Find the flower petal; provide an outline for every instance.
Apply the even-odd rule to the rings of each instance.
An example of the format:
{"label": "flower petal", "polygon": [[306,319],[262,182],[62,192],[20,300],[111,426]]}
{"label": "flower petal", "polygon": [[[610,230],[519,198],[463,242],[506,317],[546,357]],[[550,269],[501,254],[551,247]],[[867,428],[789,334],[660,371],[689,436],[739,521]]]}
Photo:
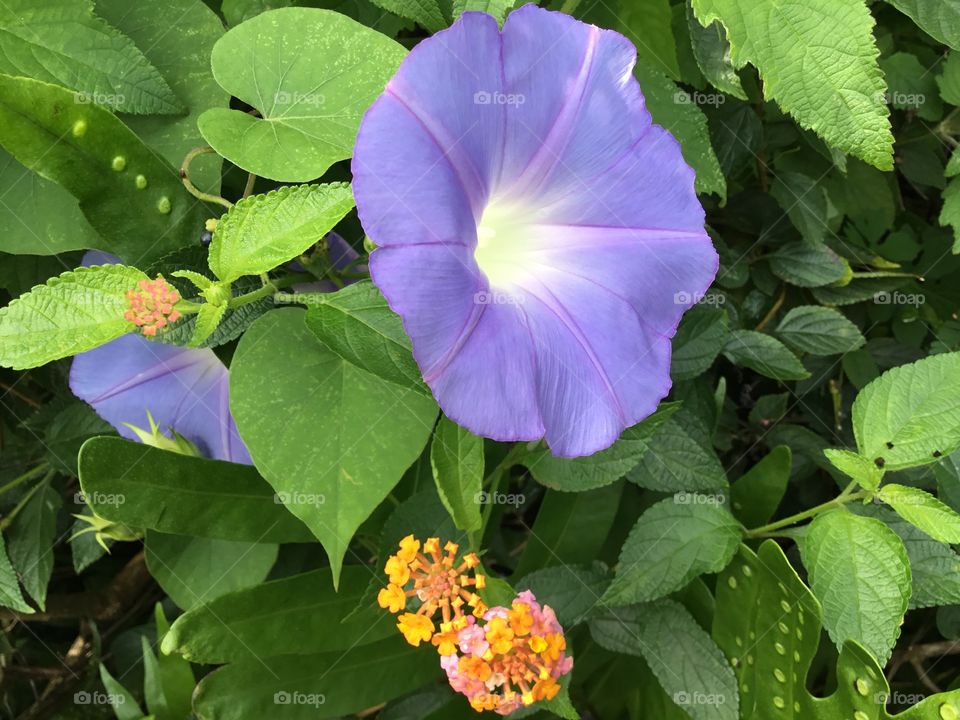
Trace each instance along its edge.
{"label": "flower petal", "polygon": [[167,432],[171,428],[193,442],[206,457],[250,464],[250,457],[237,431],[229,410],[228,370],[211,350],[182,348],[148,341],[138,335],[126,335],[98,348],[76,356],[71,366],[70,386],[75,395],[89,404],[124,437],[136,440],[136,435],[123,423],[148,428],[148,411],[161,430]]}

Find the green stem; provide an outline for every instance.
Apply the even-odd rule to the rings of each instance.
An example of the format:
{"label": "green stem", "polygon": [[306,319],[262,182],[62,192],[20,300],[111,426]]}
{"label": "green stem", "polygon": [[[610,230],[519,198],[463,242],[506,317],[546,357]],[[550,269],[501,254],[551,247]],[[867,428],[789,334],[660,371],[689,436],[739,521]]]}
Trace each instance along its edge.
{"label": "green stem", "polygon": [[852,492],[857,484],[854,482],[847,486],[841,494],[835,498],[812,508],[772,523],[745,531],[745,538],[755,538],[767,536],[775,531],[798,524],[803,521],[814,517],[828,510],[836,508],[853,501],[865,498],[871,494],[867,491]]}
{"label": "green stem", "polygon": [[42,480],[29,490],[18,502],[7,515],[0,520],[0,531],[4,531],[8,528],[19,513],[36,493],[48,483],[50,479],[54,476],[55,472],[50,469]]}
{"label": "green stem", "polygon": [[308,282],[310,277],[303,273],[299,273],[271,280],[258,289],[235,297],[230,300],[228,306],[231,310],[272,295],[278,290],[301,282]]}
{"label": "green stem", "polygon": [[0,487],[0,494],[3,494],[25,482],[48,469],[49,465],[45,461],[37,466]]}
{"label": "green stem", "polygon": [[183,184],[189,193],[195,197],[203,201],[219,204],[229,209],[233,207],[234,204],[222,197],[201,191],[189,180],[189,167],[191,162],[197,157],[201,155],[215,152],[212,147],[206,146],[192,149],[185,157],[180,169],[180,176]]}

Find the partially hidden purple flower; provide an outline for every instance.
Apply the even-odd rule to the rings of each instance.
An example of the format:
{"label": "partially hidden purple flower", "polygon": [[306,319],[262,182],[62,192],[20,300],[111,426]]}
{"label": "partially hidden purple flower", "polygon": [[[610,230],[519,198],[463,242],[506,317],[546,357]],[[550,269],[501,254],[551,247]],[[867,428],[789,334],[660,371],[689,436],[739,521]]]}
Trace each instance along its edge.
{"label": "partially hidden purple flower", "polygon": [[[74,357],[70,374],[70,387],[75,395],[89,404],[124,437],[137,440],[137,435],[126,424],[145,429],[149,427],[148,414],[166,435],[171,429],[193,443],[205,457],[251,465],[251,459],[238,433],[229,408],[228,369],[210,349],[190,349],[150,341],[137,334],[130,334]],[[119,262],[113,256],[92,250],[84,256],[83,265],[98,265]]]}
{"label": "partially hidden purple flower", "polygon": [[677,140],[651,120],[632,70],[637,52],[627,38],[529,4],[509,15],[501,32],[492,16],[467,12],[451,27],[420,43],[409,55],[361,123],[352,165],[357,206],[365,231],[378,246],[371,256],[371,277],[403,321],[421,371],[447,416],[475,433],[503,441],[545,439],[557,456],[582,456],[606,448],[627,428],[651,414],[670,389],[670,342],[683,313],[704,293],[717,273],[718,257],[704,228],[704,212],[694,192],[694,171],[683,160]]}

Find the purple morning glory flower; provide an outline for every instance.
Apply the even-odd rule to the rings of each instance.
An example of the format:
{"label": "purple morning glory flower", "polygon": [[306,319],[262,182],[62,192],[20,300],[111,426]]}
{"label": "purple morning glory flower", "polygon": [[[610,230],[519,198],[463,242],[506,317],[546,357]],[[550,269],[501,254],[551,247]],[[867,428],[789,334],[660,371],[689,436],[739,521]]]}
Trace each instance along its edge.
{"label": "purple morning glory flower", "polygon": [[[182,348],[150,341],[139,335],[130,334],[74,357],[70,374],[70,387],[75,395],[89,404],[124,437],[137,440],[137,436],[125,423],[144,429],[149,427],[148,412],[160,429],[166,433],[172,429],[193,443],[205,457],[251,465],[251,459],[238,433],[229,409],[228,369],[211,350]],[[92,250],[84,256],[83,265],[108,264],[118,262],[113,256]]]}
{"label": "purple morning glory flower", "polygon": [[500,441],[544,438],[557,456],[582,456],[606,448],[627,428],[651,414],[670,389],[670,341],[684,311],[697,301],[715,276],[719,260],[704,229],[704,212],[694,192],[694,171],[683,161],[677,140],[651,120],[632,70],[637,52],[625,37],[528,4],[507,17],[501,33],[493,17],[467,12],[452,27],[420,43],[409,55],[361,123],[352,164],[356,204],[365,230],[378,247],[371,256],[371,276],[403,321],[425,379],[447,416],[474,432]]}

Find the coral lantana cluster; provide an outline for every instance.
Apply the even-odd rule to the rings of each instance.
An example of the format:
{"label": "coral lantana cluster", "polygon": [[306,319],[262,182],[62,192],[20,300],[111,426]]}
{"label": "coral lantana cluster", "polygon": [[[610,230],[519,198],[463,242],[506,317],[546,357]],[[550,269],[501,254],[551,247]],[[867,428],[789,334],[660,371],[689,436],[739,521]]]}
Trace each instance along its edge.
{"label": "coral lantana cluster", "polygon": [[441,550],[439,538],[428,538],[421,547],[421,542],[410,535],[400,541],[398,552],[387,559],[385,570],[390,583],[377,595],[380,606],[395,613],[405,610],[409,600],[415,596],[420,605],[414,613],[405,612],[398,617],[398,627],[408,642],[415,646],[434,637],[436,629],[433,619],[439,610],[441,635],[465,627],[468,617],[463,608],[469,607],[476,616],[482,616],[487,608],[475,591],[485,587],[485,576],[476,574],[472,577],[466,573],[479,565],[479,559],[475,553],[468,553],[457,563],[459,545],[448,541]]}
{"label": "coral lantana cluster", "polygon": [[[451,687],[466,696],[475,711],[493,711],[505,715],[539,701],[553,699],[560,690],[559,678],[571,671],[573,660],[566,653],[566,642],[562,627],[550,606],[541,606],[529,590],[518,594],[509,608],[498,606],[488,608],[470,587],[483,590],[486,578],[478,573],[471,577],[465,573],[480,564],[475,553],[468,553],[457,563],[458,545],[448,541],[441,552],[439,538],[429,538],[422,544],[411,535],[401,540],[398,552],[387,559],[385,570],[390,582],[378,595],[379,606],[401,615],[397,626],[409,643],[416,646],[428,640],[436,647]],[[414,596],[420,604],[415,612],[403,612]],[[434,616],[440,611],[439,630],[434,624]],[[465,605],[472,609],[470,615],[464,612]]]}
{"label": "coral lantana cluster", "polygon": [[145,336],[155,336],[159,330],[180,318],[182,314],[173,307],[180,299],[178,292],[166,282],[162,275],[153,280],[145,279],[138,282],[139,290],[134,289],[127,291],[126,298],[129,304],[129,308],[124,314],[124,318],[137,326]]}

